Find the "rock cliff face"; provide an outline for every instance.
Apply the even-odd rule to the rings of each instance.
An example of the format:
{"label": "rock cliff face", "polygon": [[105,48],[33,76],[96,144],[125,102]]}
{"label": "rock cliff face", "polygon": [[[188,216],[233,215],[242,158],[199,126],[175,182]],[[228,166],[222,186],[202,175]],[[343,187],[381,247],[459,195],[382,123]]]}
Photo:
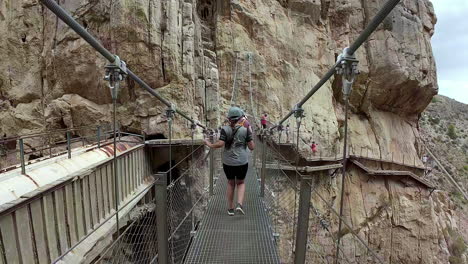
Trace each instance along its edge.
{"label": "rock cliff face", "polygon": [[[315,84],[334,62],[338,54],[353,41],[383,4],[385,0],[238,0],[234,1],[222,0],[60,0],[60,4],[106,47],[126,61],[129,67],[152,87],[190,115],[216,128],[223,119],[223,114],[232,101],[256,116],[266,111],[272,121],[278,120]],[[0,66],[0,135],[9,136],[57,128],[72,127],[111,121],[111,94],[103,80],[105,60],[36,0],[1,1],[0,9],[0,55],[2,59]],[[403,0],[357,53],[361,73],[353,89],[349,122],[351,151],[366,152],[370,157],[420,165],[421,141],[417,124],[418,116],[437,92],[436,73],[430,42],[436,20],[431,3],[427,0]],[[381,248],[386,261],[406,263],[446,263],[454,254],[450,247],[448,230],[458,231],[457,222],[453,220],[454,208],[444,192],[429,193],[416,187],[407,187],[391,179],[370,181],[360,171],[351,171],[346,205],[349,210],[347,217],[373,248]],[[332,154],[342,141],[342,130],[344,118],[340,82],[336,78],[323,86],[304,107],[306,115],[301,134],[306,141],[316,141],[324,152]],[[125,130],[167,135],[167,123],[164,114],[165,107],[131,80],[126,80],[119,97],[118,118]],[[176,117],[174,137],[188,135],[187,122]],[[328,191],[323,189],[337,207],[337,183]],[[359,256],[348,243],[346,252]],[[466,263],[466,252],[456,257]]]}

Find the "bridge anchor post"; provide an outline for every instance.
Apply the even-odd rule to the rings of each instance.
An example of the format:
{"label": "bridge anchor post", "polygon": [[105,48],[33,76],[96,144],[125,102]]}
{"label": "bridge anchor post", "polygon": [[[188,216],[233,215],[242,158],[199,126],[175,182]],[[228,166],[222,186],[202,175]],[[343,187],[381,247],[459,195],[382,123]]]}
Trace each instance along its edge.
{"label": "bridge anchor post", "polygon": [[[215,168],[214,164],[215,164],[214,158],[215,160],[214,149],[210,149],[209,151],[210,151],[209,155],[210,157],[210,161],[209,166],[210,164],[209,179],[209,195],[212,196],[214,195],[214,172]],[[214,134],[210,134],[210,142],[214,143]]]}
{"label": "bridge anchor post", "polygon": [[260,197],[264,197],[265,192],[265,188],[266,170],[266,161],[267,157],[266,152],[266,144],[267,144],[266,140],[268,136],[267,132],[268,131],[264,130],[262,132],[261,138],[262,136],[262,152],[261,161],[262,159],[261,168],[260,188]]}
{"label": "bridge anchor post", "polygon": [[307,248],[307,242],[309,223],[310,204],[311,194],[311,176],[306,175],[301,178],[300,186],[299,201],[298,221],[296,233],[295,256],[294,264],[301,264],[305,263]]}

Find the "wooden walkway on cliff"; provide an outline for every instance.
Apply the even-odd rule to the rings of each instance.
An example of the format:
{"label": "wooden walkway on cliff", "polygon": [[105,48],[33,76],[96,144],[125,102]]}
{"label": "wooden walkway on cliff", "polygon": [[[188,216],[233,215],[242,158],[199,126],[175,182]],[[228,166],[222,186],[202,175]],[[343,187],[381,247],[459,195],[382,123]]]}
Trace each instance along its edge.
{"label": "wooden walkway on cliff", "polygon": [[[434,185],[420,176],[410,170],[415,170],[424,173],[425,167],[408,164],[365,156],[357,155],[348,155],[347,160],[369,175],[376,176],[398,176],[411,179],[429,189],[435,189]],[[323,157],[321,156],[306,158],[308,165],[295,167],[296,166],[281,165],[281,169],[288,171],[297,169],[297,171],[305,173],[330,169],[337,169],[342,167],[343,157],[342,155],[337,155],[330,157]],[[360,161],[373,162],[379,162],[391,165],[396,165],[405,168],[409,170],[381,170],[372,169],[366,166]],[[290,148],[297,153],[297,149],[293,143],[280,143],[279,146]],[[275,164],[268,164],[266,168],[275,168]],[[278,168],[277,164],[276,168]]]}

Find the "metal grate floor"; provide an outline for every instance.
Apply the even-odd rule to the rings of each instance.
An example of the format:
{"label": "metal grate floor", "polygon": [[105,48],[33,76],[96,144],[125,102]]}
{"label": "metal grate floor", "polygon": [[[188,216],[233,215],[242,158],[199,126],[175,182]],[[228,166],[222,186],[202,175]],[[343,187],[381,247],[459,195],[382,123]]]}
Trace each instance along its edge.
{"label": "metal grate floor", "polygon": [[259,187],[253,167],[250,167],[246,178],[246,190],[244,206],[247,215],[242,215],[228,216],[227,211],[226,190],[227,180],[223,172],[214,188],[214,195],[210,200],[205,214],[200,227],[195,236],[188,252],[185,263],[280,263],[279,257],[271,228],[271,223],[263,202],[259,195]]}

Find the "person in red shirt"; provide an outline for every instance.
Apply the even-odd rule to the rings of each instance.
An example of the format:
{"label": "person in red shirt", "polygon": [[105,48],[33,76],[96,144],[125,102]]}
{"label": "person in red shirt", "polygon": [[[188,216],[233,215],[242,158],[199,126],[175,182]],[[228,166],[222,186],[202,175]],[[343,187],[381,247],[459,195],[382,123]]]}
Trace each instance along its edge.
{"label": "person in red shirt", "polygon": [[311,145],[311,149],[314,156],[315,156],[317,151],[318,151],[318,144],[314,143],[316,142],[314,140]]}
{"label": "person in red shirt", "polygon": [[261,125],[263,129],[266,129],[267,127],[267,114],[264,114],[261,118]]}

